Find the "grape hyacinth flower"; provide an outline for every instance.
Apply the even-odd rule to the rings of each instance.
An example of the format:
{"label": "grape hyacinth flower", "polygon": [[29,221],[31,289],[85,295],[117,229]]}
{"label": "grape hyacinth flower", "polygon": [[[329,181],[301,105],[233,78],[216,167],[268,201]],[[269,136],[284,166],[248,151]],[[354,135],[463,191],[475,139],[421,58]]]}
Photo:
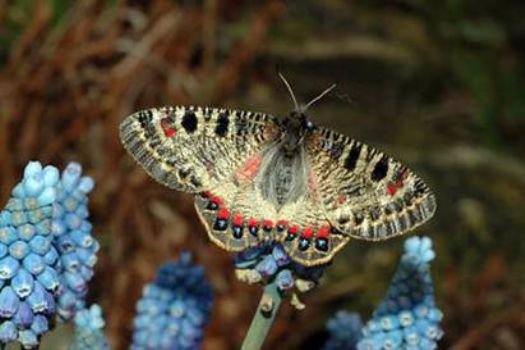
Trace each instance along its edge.
{"label": "grape hyacinth flower", "polygon": [[75,330],[73,341],[69,347],[69,350],[89,350],[93,349],[102,350],[110,350],[109,342],[103,332],[105,324],[102,314],[102,310],[98,304],[94,304],[89,308],[77,311],[74,318]]}
{"label": "grape hyacinth flower", "polygon": [[85,298],[87,291],[87,285],[93,275],[93,268],[97,261],[97,253],[99,249],[99,243],[91,234],[92,226],[88,219],[89,214],[88,207],[88,195],[94,187],[94,182],[92,178],[87,176],[82,176],[82,169],[80,164],[72,162],[65,168],[57,185],[57,199],[53,206],[53,215],[52,230],[54,238],[53,243],[60,255],[61,268],[59,272],[61,283],[61,292],[58,299],[57,312],[62,320],[69,320],[74,316],[76,311],[85,308]]}
{"label": "grape hyacinth flower", "polygon": [[134,320],[134,331],[131,349],[135,350],[156,349],[198,349],[202,340],[204,328],[209,318],[212,304],[212,289],[205,276],[203,268],[192,264],[191,253],[185,252],[180,254],[178,261],[170,261],[160,267],[155,280],[144,287],[142,297],[138,302],[136,308],[137,314]]}
{"label": "grape hyacinth flower", "polygon": [[29,162],[25,168],[22,181],[14,187],[5,209],[0,214],[0,345],[18,341],[27,349],[36,347],[41,336],[49,330],[48,320],[55,314],[55,298],[59,291],[60,282],[57,270],[59,264],[57,251],[52,244],[51,224],[52,214],[52,205],[56,199],[56,187],[59,177],[59,172],[55,167],[49,166],[44,167],[38,162]]}
{"label": "grape hyacinth flower", "polygon": [[[348,337],[349,342],[345,344],[340,342],[338,347],[330,347],[331,338],[324,349],[328,350],[345,349],[372,350],[393,349],[420,350],[436,349],[438,340],[442,337],[443,332],[439,324],[443,316],[441,311],[435,305],[433,286],[430,271],[430,263],[435,257],[430,238],[426,237],[413,237],[406,240],[404,247],[405,251],[392,280],[385,298],[376,309],[372,318],[361,331],[361,338],[357,342],[354,336]],[[355,328],[346,326],[341,322],[331,322],[332,327],[329,326],[330,338],[335,337],[341,339],[340,334],[346,331],[355,336]],[[334,327],[335,323],[343,327]]]}
{"label": "grape hyacinth flower", "polygon": [[363,324],[361,317],[358,313],[352,313],[342,310],[337,312],[333,318],[328,321],[327,325],[327,329],[330,333],[330,337],[324,347],[324,350],[355,350],[358,342],[362,337],[361,331]]}
{"label": "grape hyacinth flower", "polygon": [[[266,284],[274,282],[281,293],[289,290],[296,290],[302,293],[312,289],[317,284],[325,269],[327,264],[318,266],[306,267],[293,261],[286,253],[280,244],[274,243],[251,248],[236,254],[234,260],[238,279],[251,284],[258,283]],[[297,299],[296,294],[293,294],[292,303],[295,307],[301,309],[305,306]]]}

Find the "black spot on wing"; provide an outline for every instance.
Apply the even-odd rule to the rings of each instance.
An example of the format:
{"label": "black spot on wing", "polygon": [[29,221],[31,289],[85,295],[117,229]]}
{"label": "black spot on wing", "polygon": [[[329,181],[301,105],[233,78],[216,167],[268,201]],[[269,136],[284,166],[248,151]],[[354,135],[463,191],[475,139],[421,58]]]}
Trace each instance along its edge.
{"label": "black spot on wing", "polygon": [[194,112],[190,111],[185,112],[185,113],[181,124],[185,130],[189,133],[193,133],[197,128],[197,124],[198,124],[197,118]]}
{"label": "black spot on wing", "polygon": [[229,123],[229,117],[227,113],[226,112],[222,112],[219,116],[217,122],[217,124],[215,128],[215,132],[218,136],[222,137],[226,135],[228,131]]}
{"label": "black spot on wing", "polygon": [[376,182],[382,180],[386,175],[388,171],[389,162],[387,157],[383,156],[376,164],[373,170],[371,175],[371,179]]}
{"label": "black spot on wing", "polygon": [[146,128],[151,122],[152,120],[153,114],[151,110],[144,110],[139,112],[138,113],[138,120],[142,128]]}
{"label": "black spot on wing", "polygon": [[348,171],[353,171],[355,168],[361,152],[362,146],[363,145],[356,142],[352,145],[352,147],[345,161],[344,166]]}

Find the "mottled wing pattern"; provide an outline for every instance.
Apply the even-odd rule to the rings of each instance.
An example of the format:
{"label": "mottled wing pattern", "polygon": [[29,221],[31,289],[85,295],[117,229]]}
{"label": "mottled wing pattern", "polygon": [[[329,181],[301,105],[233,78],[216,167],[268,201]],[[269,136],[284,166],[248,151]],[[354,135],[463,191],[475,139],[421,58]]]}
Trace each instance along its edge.
{"label": "mottled wing pattern", "polygon": [[248,158],[279,137],[280,132],[274,117],[259,113],[210,108],[176,106],[148,109],[132,114],[123,121],[120,127],[120,137],[125,147],[137,161],[157,181],[173,189],[194,193],[205,191],[230,178],[235,169],[239,168]]}
{"label": "mottled wing pattern", "polygon": [[[196,207],[200,217],[207,229],[210,239],[221,247],[231,251],[239,251],[258,244],[262,238],[257,231],[250,235],[244,234],[248,224],[247,218],[263,218],[275,209],[254,192],[254,178],[258,172],[263,151],[277,142],[281,136],[281,131],[274,117],[264,114],[232,110],[196,107],[161,107],[137,112],[124,120],[120,128],[121,139],[126,148],[154,179],[171,188],[192,193],[199,193],[195,198]],[[239,232],[239,225],[244,229]]]}
{"label": "mottled wing pattern", "polygon": [[[274,237],[273,232],[274,227],[273,222],[270,218],[275,216],[276,209],[262,197],[253,179],[247,178],[241,179],[239,175],[243,171],[238,169],[229,181],[224,182],[210,191],[204,192],[194,198],[197,211],[209,234],[210,239],[220,247],[229,251],[238,252],[258,245],[265,241],[273,241]],[[256,153],[251,159],[261,156]],[[259,168],[253,170],[255,175]]]}
{"label": "mottled wing pattern", "polygon": [[327,219],[336,229],[355,238],[370,240],[382,240],[402,234],[422,224],[432,217],[436,209],[436,201],[434,195],[421,179],[403,165],[370,146],[328,129],[318,127],[306,142],[306,148],[312,172],[317,180],[318,189]]}
{"label": "mottled wing pattern", "polygon": [[349,236],[342,234],[330,224],[324,213],[320,199],[319,194],[315,193],[316,185],[309,183],[310,192],[306,193],[298,202],[288,204],[283,210],[283,214],[291,220],[289,225],[285,234],[276,236],[276,240],[280,242],[287,253],[293,260],[305,266],[312,266],[327,263],[332,260],[335,254],[346,245],[349,240]]}
{"label": "mottled wing pattern", "polygon": [[[282,207],[277,207],[266,199],[261,191],[262,186],[265,179],[261,177],[266,166],[274,166],[270,163],[264,164],[266,158],[263,150],[253,155],[239,168],[232,175],[231,179],[225,181],[210,191],[203,193],[195,198],[196,208],[210,235],[210,239],[219,246],[229,251],[241,251],[249,247],[257,246],[265,242],[280,242],[288,254],[293,260],[306,266],[318,265],[330,261],[336,252],[345,245],[350,237],[338,233],[331,227],[324,214],[322,204],[319,200],[319,194],[312,190],[305,191],[297,200],[287,203]],[[277,146],[272,144],[267,147]],[[311,188],[316,186],[309,184]]]}
{"label": "mottled wing pattern", "polygon": [[306,266],[311,266],[326,263],[332,259],[335,253],[345,245],[350,237],[338,233],[331,227],[324,214],[315,194],[307,193],[296,201],[288,204],[279,210],[262,196],[258,181],[248,181],[240,182],[234,174],[234,179],[226,182],[209,192],[196,196],[195,201],[197,210],[209,233],[212,241],[224,249],[231,251],[241,251],[249,247],[257,246],[264,242],[280,242],[288,254],[293,260]]}

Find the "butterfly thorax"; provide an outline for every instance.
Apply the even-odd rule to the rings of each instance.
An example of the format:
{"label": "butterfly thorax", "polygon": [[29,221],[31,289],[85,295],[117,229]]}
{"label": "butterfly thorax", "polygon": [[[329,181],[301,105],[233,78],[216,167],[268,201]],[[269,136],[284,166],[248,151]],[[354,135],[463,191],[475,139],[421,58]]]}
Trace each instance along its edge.
{"label": "butterfly thorax", "polygon": [[279,209],[286,204],[292,202],[296,201],[307,193],[308,165],[305,157],[304,148],[304,138],[313,131],[314,126],[306,117],[303,113],[293,112],[282,121],[283,136],[276,144],[269,148],[264,152],[261,170],[258,180],[261,192],[264,198],[272,203]]}
{"label": "butterfly thorax", "polygon": [[282,122],[282,127],[284,131],[284,135],[282,147],[284,152],[289,156],[292,157],[297,154],[298,148],[302,147],[303,142],[305,136],[309,134],[313,131],[314,127],[313,123],[307,119],[306,115],[302,112],[296,111],[292,111]]}

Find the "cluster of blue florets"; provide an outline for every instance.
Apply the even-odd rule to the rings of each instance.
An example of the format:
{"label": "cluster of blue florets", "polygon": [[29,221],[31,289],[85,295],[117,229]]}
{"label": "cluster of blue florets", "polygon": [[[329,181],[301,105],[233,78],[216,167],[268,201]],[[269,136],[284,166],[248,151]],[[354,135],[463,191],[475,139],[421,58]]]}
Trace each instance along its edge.
{"label": "cluster of blue florets", "polygon": [[440,325],[443,314],[435,305],[434,294],[430,270],[430,263],[435,257],[431,241],[428,237],[413,237],[405,241],[405,251],[391,283],[386,296],[374,313],[372,319],[358,332],[357,322],[341,322],[355,317],[348,313],[339,314],[329,322],[328,327],[330,338],[325,347],[326,350],[346,349],[371,350],[393,349],[424,350],[437,348],[437,341],[444,335]]}
{"label": "cluster of blue florets", "polygon": [[103,331],[105,324],[105,322],[102,316],[102,310],[98,304],[94,304],[89,308],[83,309],[77,311],[74,318],[75,332],[73,340],[69,347],[69,350],[90,350],[94,349],[101,350],[110,350],[109,343]]}
{"label": "cluster of blue florets", "polygon": [[144,287],[142,297],[138,302],[136,308],[137,314],[134,320],[134,329],[132,349],[136,350],[155,349],[198,349],[201,343],[205,326],[209,318],[212,304],[212,288],[205,276],[203,268],[192,264],[190,253],[185,252],[179,255],[178,261],[170,261],[160,267],[155,280]]}
{"label": "cluster of blue florets", "polygon": [[54,315],[56,308],[55,299],[58,295],[60,283],[58,271],[58,254],[52,243],[53,237],[51,232],[52,206],[56,199],[56,188],[59,178],[57,169],[49,166],[44,168],[37,162],[30,162],[25,169],[23,179],[14,189],[5,209],[0,214],[0,286],[0,344],[19,340],[25,348],[37,347],[39,337],[49,330],[49,319]]}
{"label": "cluster of blue florets", "polygon": [[[62,300],[72,288],[75,292],[75,304],[82,305],[87,281],[91,278],[93,265],[96,260],[95,254],[98,245],[91,236],[89,224],[85,220],[88,214],[85,195],[93,188],[93,180],[86,177],[80,179],[80,167],[76,164],[70,164],[62,176],[56,168],[51,166],[44,167],[38,162],[29,162],[24,171],[22,181],[15,186],[4,210],[0,212],[0,344],[6,344],[18,340],[24,348],[33,348],[38,346],[40,337],[48,331],[58,310],[62,308]],[[78,199],[78,204],[73,208],[70,198],[74,196]],[[71,169],[76,169],[75,175],[71,175]],[[69,245],[75,249],[65,249]],[[87,241],[91,241],[88,248]],[[77,283],[80,278],[83,282]]]}
{"label": "cluster of blue florets", "polygon": [[278,288],[282,291],[290,290],[295,288],[302,292],[309,290],[316,284],[322,275],[326,265],[307,267],[293,261],[286,253],[280,244],[274,243],[260,246],[248,249],[235,255],[234,261],[238,277],[243,280],[250,283],[264,283],[275,282]]}
{"label": "cluster of blue florets", "polygon": [[57,186],[57,198],[53,206],[53,219],[52,230],[54,238],[54,243],[59,253],[61,263],[60,267],[61,291],[58,301],[57,310],[60,317],[65,320],[69,320],[75,315],[76,311],[84,308],[88,284],[93,275],[93,269],[97,261],[97,253],[99,249],[99,243],[91,234],[92,226],[88,219],[89,215],[88,206],[88,195],[94,187],[94,182],[92,178],[82,175],[82,167],[77,163],[70,163],[65,169]]}

